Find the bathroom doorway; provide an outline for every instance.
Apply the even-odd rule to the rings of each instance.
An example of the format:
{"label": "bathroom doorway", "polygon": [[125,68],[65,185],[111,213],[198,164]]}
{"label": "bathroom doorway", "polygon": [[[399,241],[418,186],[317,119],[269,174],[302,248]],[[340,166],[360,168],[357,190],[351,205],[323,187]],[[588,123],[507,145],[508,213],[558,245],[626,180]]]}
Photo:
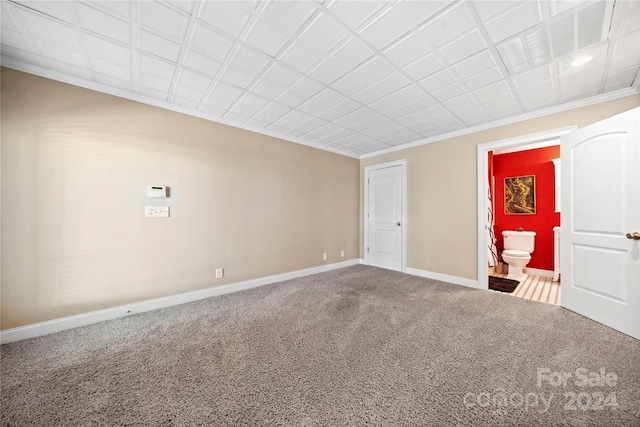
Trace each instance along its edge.
{"label": "bathroom doorway", "polygon": [[[485,144],[478,147],[478,230],[478,287],[482,289],[497,289],[516,297],[560,305],[559,249],[560,199],[559,177],[560,135],[573,131],[574,127]],[[503,231],[516,231],[520,229],[535,232],[534,249],[530,254],[524,270],[527,277],[514,281],[507,280],[509,265],[502,259],[503,245]],[[519,210],[509,208],[510,195],[508,186],[513,180],[527,182],[533,193],[528,206]]]}

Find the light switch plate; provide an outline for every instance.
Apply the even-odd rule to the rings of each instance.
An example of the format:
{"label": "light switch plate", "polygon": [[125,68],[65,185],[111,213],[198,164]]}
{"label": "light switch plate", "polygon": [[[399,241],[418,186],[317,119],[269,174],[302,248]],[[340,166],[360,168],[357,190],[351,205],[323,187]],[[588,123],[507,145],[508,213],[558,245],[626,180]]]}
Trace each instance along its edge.
{"label": "light switch plate", "polygon": [[169,207],[167,206],[146,206],[145,209],[145,217],[169,217]]}

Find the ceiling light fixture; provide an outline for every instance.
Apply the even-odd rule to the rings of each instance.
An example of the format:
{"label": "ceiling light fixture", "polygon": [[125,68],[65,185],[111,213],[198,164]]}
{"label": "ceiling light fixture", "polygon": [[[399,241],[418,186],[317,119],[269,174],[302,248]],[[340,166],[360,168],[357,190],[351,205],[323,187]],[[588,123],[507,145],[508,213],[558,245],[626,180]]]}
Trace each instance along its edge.
{"label": "ceiling light fixture", "polygon": [[581,56],[572,61],[571,66],[576,67],[582,66],[591,61],[592,57],[591,55],[586,55],[588,56]]}

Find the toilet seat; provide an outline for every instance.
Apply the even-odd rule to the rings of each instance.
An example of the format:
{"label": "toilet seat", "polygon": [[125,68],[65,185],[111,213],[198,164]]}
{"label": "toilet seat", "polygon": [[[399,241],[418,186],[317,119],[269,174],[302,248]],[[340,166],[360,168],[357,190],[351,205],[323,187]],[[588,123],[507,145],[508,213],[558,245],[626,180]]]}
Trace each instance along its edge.
{"label": "toilet seat", "polygon": [[530,255],[530,253],[525,251],[515,250],[504,250],[502,254],[505,255],[513,257],[529,257]]}

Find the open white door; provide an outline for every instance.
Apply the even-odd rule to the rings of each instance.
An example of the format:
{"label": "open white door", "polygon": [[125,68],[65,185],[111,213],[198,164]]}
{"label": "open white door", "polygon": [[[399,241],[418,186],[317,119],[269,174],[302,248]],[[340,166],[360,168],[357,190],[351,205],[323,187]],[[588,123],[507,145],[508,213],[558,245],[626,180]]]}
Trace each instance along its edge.
{"label": "open white door", "polygon": [[[565,135],[561,139],[562,182],[563,196],[562,204],[561,295],[562,306],[636,338],[640,337],[640,107]],[[634,239],[634,233],[638,233],[639,239]]]}
{"label": "open white door", "polygon": [[366,211],[365,217],[366,227],[365,256],[367,264],[398,271],[404,271],[404,190],[404,174],[405,164],[386,165],[372,166],[365,171],[366,186],[367,190]]}

